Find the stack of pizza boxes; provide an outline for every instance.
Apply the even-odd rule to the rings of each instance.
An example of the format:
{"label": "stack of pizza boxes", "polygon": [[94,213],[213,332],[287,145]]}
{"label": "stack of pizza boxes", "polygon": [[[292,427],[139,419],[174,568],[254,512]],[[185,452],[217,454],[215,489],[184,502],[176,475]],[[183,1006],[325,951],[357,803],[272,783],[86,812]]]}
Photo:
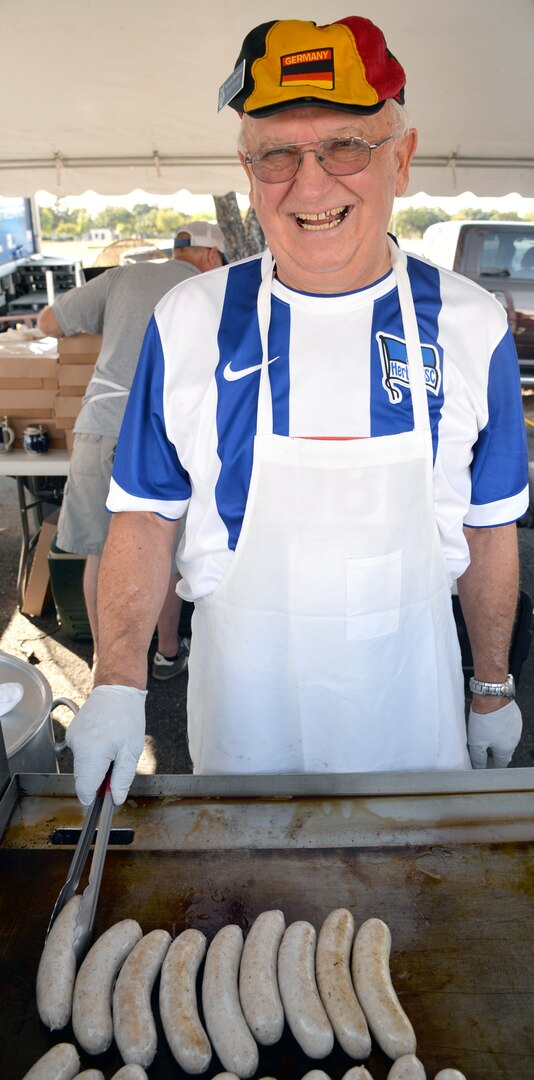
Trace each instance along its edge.
{"label": "stack of pizza boxes", "polygon": [[17,339],[16,335],[3,334],[0,338],[0,418],[7,417],[9,425],[15,433],[14,449],[23,449],[23,432],[27,427],[42,424],[48,431],[51,448],[66,448],[65,431],[56,423],[55,402],[59,390],[58,373],[58,357],[57,342],[55,338],[32,340]]}
{"label": "stack of pizza boxes", "polygon": [[47,338],[23,341],[12,340],[5,334],[0,339],[0,419],[7,416],[9,425],[15,433],[14,449],[21,449],[23,445],[22,435],[27,427],[42,425],[48,432],[51,449],[72,449],[73,428],[101,346],[101,335],[79,334],[63,339]]}
{"label": "stack of pizza boxes", "polygon": [[72,450],[74,424],[82,405],[83,398],[89,381],[93,373],[95,363],[100,351],[102,339],[101,335],[84,334],[80,333],[69,337],[58,339],[58,389],[54,406],[55,425],[63,431],[67,449]]}

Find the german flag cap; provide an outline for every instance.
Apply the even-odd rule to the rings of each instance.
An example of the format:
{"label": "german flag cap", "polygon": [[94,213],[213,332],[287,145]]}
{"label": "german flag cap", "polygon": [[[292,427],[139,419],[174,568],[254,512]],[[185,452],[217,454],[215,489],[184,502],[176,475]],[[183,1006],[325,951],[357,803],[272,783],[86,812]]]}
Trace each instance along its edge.
{"label": "german flag cap", "polygon": [[238,112],[257,117],[268,116],[282,110],[303,106],[324,106],[361,114],[377,113],[389,98],[404,104],[405,71],[388,49],[382,31],[365,17],[351,16],[327,25],[318,25],[312,21],[278,20],[262,24],[253,29],[244,40],[234,71],[219,92],[219,107],[227,103]]}

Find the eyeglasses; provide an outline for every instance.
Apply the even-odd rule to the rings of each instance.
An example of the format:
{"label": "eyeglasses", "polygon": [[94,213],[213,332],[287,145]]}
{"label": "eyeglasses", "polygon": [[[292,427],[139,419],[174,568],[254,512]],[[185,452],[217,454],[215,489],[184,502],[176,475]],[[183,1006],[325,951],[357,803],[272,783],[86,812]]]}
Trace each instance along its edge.
{"label": "eyeglasses", "polygon": [[286,182],[294,178],[300,167],[305,153],[314,153],[317,161],[328,174],[335,175],[353,175],[366,169],[371,159],[371,152],[395,138],[395,135],[390,135],[372,145],[362,138],[335,138],[324,140],[306,150],[300,148],[308,144],[295,144],[265,149],[245,156],[245,164],[250,166],[255,176],[261,181],[272,184]]}

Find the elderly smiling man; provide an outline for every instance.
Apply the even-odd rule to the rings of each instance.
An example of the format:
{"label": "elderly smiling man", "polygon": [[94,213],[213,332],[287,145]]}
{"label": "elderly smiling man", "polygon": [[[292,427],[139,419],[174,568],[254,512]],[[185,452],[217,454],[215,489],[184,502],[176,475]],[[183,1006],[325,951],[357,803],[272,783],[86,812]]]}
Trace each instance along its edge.
{"label": "elderly smiling man", "polygon": [[[351,17],[326,26],[297,21],[274,21],[255,28],[245,40],[234,71],[219,93],[240,115],[239,153],[269,248],[261,255],[182,283],[159,304],[147,333],[119,442],[108,504],[114,516],[101,566],[99,607],[102,647],[94,692],[69,727],[79,797],[87,803],[112,760],[114,800],[124,799],[143,746],[147,644],[162,601],[176,522],[189,510],[178,558],[182,596],[195,602],[189,674],[188,736],[196,773],[312,772],[461,769],[485,765],[489,747],[495,765],[507,765],[521,734],[521,719],[508,670],[508,648],[519,589],[515,520],[527,509],[527,461],[517,360],[502,306],[472,283],[402,252],[387,232],[394,197],[404,194],[417,139],[403,111],[405,75],[377,27],[364,18]],[[451,605],[451,585],[456,578],[475,660],[472,707],[466,732],[461,659]]]}

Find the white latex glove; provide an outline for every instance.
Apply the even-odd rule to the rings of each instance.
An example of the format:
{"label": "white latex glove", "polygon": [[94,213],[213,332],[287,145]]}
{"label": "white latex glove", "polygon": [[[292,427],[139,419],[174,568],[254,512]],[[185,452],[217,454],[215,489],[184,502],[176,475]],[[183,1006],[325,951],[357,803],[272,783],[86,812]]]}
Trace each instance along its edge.
{"label": "white latex glove", "polygon": [[479,714],[470,709],[468,724],[468,747],[473,768],[482,769],[488,767],[488,749],[492,751],[494,768],[504,768],[508,765],[519,742],[522,730],[522,717],[517,703],[513,700],[497,710],[486,714]]}
{"label": "white latex glove", "polygon": [[100,685],[95,688],[69,725],[66,735],[66,743],[73,752],[76,793],[83,806],[90,806],[105,776],[110,764],[114,762],[110,783],[113,800],[116,805],[122,804],[125,800],[136,771],[136,766],[144,747],[146,691],[127,686]]}

